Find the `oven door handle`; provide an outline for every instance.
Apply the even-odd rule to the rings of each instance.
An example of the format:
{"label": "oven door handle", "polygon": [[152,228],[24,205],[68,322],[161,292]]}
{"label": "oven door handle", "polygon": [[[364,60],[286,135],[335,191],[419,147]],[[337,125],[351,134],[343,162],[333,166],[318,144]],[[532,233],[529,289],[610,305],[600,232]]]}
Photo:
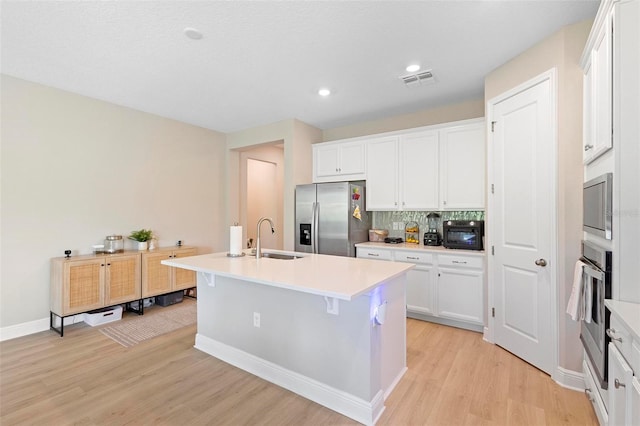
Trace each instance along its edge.
{"label": "oven door handle", "polygon": [[583,274],[584,274],[590,277],[594,278],[599,281],[604,281],[605,277],[605,276],[604,272],[598,269],[587,264],[586,263],[583,267]]}

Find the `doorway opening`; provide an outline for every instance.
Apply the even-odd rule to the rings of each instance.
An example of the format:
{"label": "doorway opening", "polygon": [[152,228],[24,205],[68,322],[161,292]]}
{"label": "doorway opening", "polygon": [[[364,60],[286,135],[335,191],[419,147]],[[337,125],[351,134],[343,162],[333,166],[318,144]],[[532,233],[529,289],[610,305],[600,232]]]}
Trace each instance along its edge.
{"label": "doorway opening", "polygon": [[245,239],[247,247],[255,247],[256,241],[256,226],[260,217],[270,217],[274,223],[275,234],[271,234],[266,228],[261,234],[261,247],[282,250],[283,246],[283,193],[284,165],[284,147],[282,143],[274,143],[251,148],[240,153],[240,191],[239,202],[240,220],[245,230]]}

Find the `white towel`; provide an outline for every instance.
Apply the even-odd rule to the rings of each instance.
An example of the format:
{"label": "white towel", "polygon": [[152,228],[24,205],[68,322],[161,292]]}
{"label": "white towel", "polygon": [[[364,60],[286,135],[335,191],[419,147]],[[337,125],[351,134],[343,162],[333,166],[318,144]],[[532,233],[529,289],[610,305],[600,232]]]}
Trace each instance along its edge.
{"label": "white towel", "polygon": [[566,311],[574,321],[579,321],[585,318],[585,303],[583,269],[587,265],[583,262],[579,260],[576,263],[574,270],[574,274],[572,290],[567,307]]}

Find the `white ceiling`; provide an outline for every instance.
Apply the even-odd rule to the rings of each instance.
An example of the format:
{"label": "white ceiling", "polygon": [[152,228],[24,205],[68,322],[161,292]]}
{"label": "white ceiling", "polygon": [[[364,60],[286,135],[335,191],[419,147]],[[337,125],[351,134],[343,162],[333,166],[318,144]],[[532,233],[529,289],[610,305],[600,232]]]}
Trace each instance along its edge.
{"label": "white ceiling", "polygon": [[[466,100],[483,98],[484,75],[566,25],[595,17],[600,0],[420,1],[121,1],[1,1],[1,69],[2,73],[222,132],[232,132],[293,117],[322,129],[407,113]],[[398,77],[406,75],[405,67],[415,61],[435,73],[435,84],[407,88]],[[184,36],[184,27],[196,27],[205,37],[196,42]],[[326,86],[334,91],[329,98],[319,98],[316,90]]]}

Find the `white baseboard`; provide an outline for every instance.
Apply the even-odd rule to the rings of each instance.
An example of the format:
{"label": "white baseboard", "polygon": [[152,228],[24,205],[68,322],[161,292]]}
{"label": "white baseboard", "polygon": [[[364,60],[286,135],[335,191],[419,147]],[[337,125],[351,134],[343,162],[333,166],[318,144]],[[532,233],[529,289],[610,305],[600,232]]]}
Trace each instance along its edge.
{"label": "white baseboard", "polygon": [[42,319],[36,320],[5,327],[0,328],[0,341],[4,341],[48,330],[49,328],[49,318],[44,318]]}
{"label": "white baseboard", "polygon": [[[0,341],[3,341],[25,336],[48,330],[50,329],[49,317],[36,320],[27,322],[5,327],[0,328]],[[67,326],[84,320],[83,314],[66,317],[64,320],[64,325]],[[55,317],[54,322],[54,326],[59,327],[60,325],[60,318]]]}
{"label": "white baseboard", "polygon": [[557,371],[553,378],[560,386],[570,389],[578,391],[584,391],[585,385],[584,377],[583,373],[565,369],[561,367],[557,367]]}
{"label": "white baseboard", "polygon": [[334,388],[311,378],[292,371],[253,355],[197,333],[194,347],[221,360],[322,405],[366,425],[374,425],[384,410],[384,401],[383,390],[379,391],[371,401],[367,401],[346,392]]}

